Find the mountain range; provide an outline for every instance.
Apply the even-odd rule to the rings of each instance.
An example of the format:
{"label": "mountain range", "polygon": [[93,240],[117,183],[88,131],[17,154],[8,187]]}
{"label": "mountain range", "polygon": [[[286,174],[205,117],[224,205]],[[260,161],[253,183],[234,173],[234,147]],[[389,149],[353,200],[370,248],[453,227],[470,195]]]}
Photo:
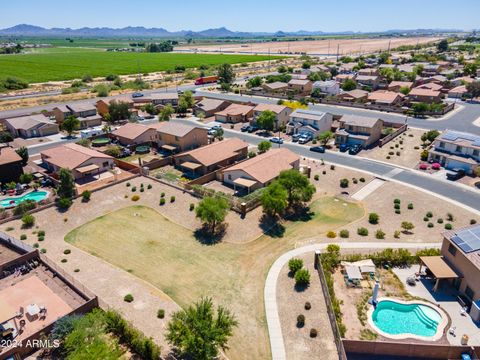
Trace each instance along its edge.
{"label": "mountain range", "polygon": [[[40,37],[67,37],[71,36],[82,37],[131,37],[170,38],[174,37],[191,38],[240,38],[271,36],[279,37],[292,36],[311,36],[334,35],[350,35],[367,34],[367,33],[349,31],[337,32],[309,31],[303,30],[292,32],[276,31],[278,32],[244,32],[232,31],[224,27],[208,29],[200,31],[184,30],[171,32],[163,28],[146,28],[141,26],[120,28],[98,27],[93,28],[85,27],[76,29],[66,28],[52,28],[48,29],[43,27],[25,24],[21,24],[8,28],[0,29],[0,36],[17,36]],[[412,30],[389,30],[375,33],[388,35],[395,34],[418,35],[441,33],[461,32],[461,30],[455,29],[416,29]]]}

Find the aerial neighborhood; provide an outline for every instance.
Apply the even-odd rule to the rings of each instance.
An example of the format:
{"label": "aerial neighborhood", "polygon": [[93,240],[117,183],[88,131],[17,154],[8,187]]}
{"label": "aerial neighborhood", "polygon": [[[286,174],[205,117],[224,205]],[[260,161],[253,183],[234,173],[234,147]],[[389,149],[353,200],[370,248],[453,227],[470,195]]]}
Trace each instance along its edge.
{"label": "aerial neighborhood", "polygon": [[[480,37],[476,30],[387,30],[383,32],[327,33],[314,31],[236,32],[223,27],[201,31],[135,27],[56,28],[19,25],[0,30],[0,359],[223,359],[430,360],[479,359],[480,351]],[[383,4],[378,11],[400,11],[397,4]],[[431,16],[446,17],[443,9],[431,7]],[[163,5],[152,5],[151,13],[163,11]],[[88,5],[84,4],[77,10],[84,15]],[[480,10],[476,4],[470,10],[477,15]],[[310,11],[320,11],[317,3]]]}

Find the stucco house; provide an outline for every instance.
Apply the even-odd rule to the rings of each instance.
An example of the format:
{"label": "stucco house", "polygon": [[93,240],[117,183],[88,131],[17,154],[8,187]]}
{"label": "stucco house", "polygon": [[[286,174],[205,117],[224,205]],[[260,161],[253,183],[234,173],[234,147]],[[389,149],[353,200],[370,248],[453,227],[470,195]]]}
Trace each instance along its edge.
{"label": "stucco house", "polygon": [[363,148],[367,148],[373,145],[381,138],[383,126],[383,120],[380,119],[354,115],[343,115],[339,122],[339,127],[335,133],[335,144],[339,145],[343,144],[352,145],[360,144]]}
{"label": "stucco house", "polygon": [[291,135],[299,133],[310,133],[314,138],[323,132],[331,130],[333,120],[333,116],[332,114],[319,111],[315,111],[302,109],[298,109],[290,114],[290,119],[286,127],[286,133]]}
{"label": "stucco house", "polygon": [[225,109],[215,113],[215,120],[220,122],[229,123],[247,122],[252,118],[254,106],[249,105],[237,104],[231,104]]}
{"label": "stucco house", "polygon": [[273,112],[275,115],[275,124],[274,128],[275,130],[286,125],[289,120],[289,116],[292,112],[292,109],[286,106],[274,104],[259,104],[254,107],[253,112],[253,117],[251,121],[252,124],[256,122],[257,119],[263,112],[268,110]]}
{"label": "stucco house", "polygon": [[151,125],[151,127],[155,128],[157,133],[157,138],[156,142],[158,147],[169,152],[176,153],[190,150],[207,145],[209,141],[208,136],[208,129],[196,126],[191,126],[179,123],[171,122],[167,122],[161,122]]}
{"label": "stucco house", "polygon": [[296,94],[304,95],[308,95],[311,93],[313,84],[310,80],[306,79],[305,80],[297,79],[293,79],[288,82],[288,90]]}
{"label": "stucco house", "polygon": [[117,129],[111,133],[111,137],[119,141],[123,146],[132,145],[136,145],[149,144],[156,143],[158,139],[157,132],[155,127],[134,123],[127,123]]}
{"label": "stucco house", "polygon": [[59,133],[59,126],[54,122],[49,120],[48,118],[41,114],[36,114],[34,115],[30,115],[6,119],[2,121],[7,130],[15,137],[29,138],[38,137],[42,137],[51,135]]}
{"label": "stucco house", "polygon": [[23,174],[22,158],[19,156],[13,148],[6,146],[0,146],[0,183],[7,183],[13,181],[17,182],[21,174]]}

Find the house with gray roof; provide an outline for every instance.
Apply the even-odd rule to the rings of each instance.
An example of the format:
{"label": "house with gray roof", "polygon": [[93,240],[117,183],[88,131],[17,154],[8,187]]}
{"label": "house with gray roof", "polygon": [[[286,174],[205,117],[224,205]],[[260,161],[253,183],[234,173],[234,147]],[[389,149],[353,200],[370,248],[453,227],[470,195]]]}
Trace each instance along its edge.
{"label": "house with gray roof", "polygon": [[286,133],[291,135],[299,133],[310,133],[314,137],[315,137],[322,133],[331,129],[333,120],[333,116],[332,114],[319,111],[315,111],[302,109],[297,109],[291,113],[289,117],[289,121],[286,126]]}
{"label": "house with gray roof", "polygon": [[3,124],[11,134],[15,137],[29,138],[36,137],[41,137],[56,134],[59,132],[59,126],[54,122],[49,120],[48,118],[41,114],[36,114],[34,115],[30,115],[6,119],[3,120]]}

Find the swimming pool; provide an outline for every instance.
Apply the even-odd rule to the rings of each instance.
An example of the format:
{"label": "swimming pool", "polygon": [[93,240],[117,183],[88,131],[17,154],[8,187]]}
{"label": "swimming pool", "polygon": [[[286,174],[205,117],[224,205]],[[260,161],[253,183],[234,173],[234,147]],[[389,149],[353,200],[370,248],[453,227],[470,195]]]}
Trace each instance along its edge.
{"label": "swimming pool", "polygon": [[32,191],[22,196],[16,197],[11,197],[0,200],[0,206],[3,208],[7,208],[11,207],[16,206],[22,202],[28,200],[33,200],[37,202],[44,200],[48,195],[48,191]]}
{"label": "swimming pool", "polygon": [[429,340],[436,340],[442,336],[444,328],[447,322],[446,317],[427,303],[419,302],[403,302],[389,299],[379,301],[377,305],[371,314],[371,320],[370,324],[381,334],[387,337],[399,339],[408,337]]}

